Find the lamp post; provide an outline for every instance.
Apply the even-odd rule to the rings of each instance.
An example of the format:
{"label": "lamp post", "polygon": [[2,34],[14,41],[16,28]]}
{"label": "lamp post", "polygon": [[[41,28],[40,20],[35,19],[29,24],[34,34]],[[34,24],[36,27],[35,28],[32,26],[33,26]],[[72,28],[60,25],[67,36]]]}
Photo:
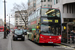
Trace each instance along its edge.
{"label": "lamp post", "polygon": [[42,4],[43,0],[41,0],[41,7],[42,9]]}
{"label": "lamp post", "polygon": [[[42,4],[43,0],[41,0],[41,8],[42,8]],[[42,9],[41,10],[41,16],[42,14]]]}
{"label": "lamp post", "polygon": [[[10,15],[6,15],[9,16],[9,31],[10,29]],[[11,14],[11,16],[12,16],[12,15]]]}
{"label": "lamp post", "polygon": [[4,39],[6,39],[6,34],[7,36],[6,31],[6,1],[4,0]]}

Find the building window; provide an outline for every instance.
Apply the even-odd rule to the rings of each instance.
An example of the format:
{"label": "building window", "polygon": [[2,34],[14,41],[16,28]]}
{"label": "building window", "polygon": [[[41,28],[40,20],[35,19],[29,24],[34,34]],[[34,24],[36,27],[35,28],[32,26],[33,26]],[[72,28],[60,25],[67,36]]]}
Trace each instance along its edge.
{"label": "building window", "polygon": [[47,6],[50,7],[50,5]]}
{"label": "building window", "polygon": [[34,7],[36,7],[36,4],[34,2]]}
{"label": "building window", "polygon": [[16,22],[18,22],[17,20]]}
{"label": "building window", "polygon": [[64,5],[63,7],[63,14],[64,12]]}
{"label": "building window", "polygon": [[18,25],[18,23],[15,24]]}
{"label": "building window", "polygon": [[72,14],[73,12],[73,3],[72,5]]}
{"label": "building window", "polygon": [[52,8],[52,5],[51,6]]}
{"label": "building window", "polygon": [[52,5],[48,5],[48,7],[52,7]]}
{"label": "building window", "polygon": [[48,2],[52,2],[52,0],[48,0]]}
{"label": "building window", "polygon": [[58,2],[58,0],[56,0],[56,5]]}
{"label": "building window", "polygon": [[71,13],[71,5],[69,5],[69,13]]}
{"label": "building window", "polygon": [[17,18],[16,19],[17,21]]}
{"label": "building window", "polygon": [[46,0],[43,1],[46,2]]}
{"label": "building window", "polygon": [[68,4],[67,6],[67,14],[68,12]]}
{"label": "building window", "polygon": [[46,7],[46,5],[43,6]]}
{"label": "building window", "polygon": [[54,0],[54,6],[56,2],[56,1],[57,0]]}

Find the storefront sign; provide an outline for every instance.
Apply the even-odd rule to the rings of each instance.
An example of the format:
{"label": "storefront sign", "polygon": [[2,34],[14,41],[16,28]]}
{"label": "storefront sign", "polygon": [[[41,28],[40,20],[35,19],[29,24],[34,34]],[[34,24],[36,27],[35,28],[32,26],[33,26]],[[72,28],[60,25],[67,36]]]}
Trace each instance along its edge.
{"label": "storefront sign", "polygon": [[35,21],[31,22],[31,25],[38,23],[36,22],[38,21]]}

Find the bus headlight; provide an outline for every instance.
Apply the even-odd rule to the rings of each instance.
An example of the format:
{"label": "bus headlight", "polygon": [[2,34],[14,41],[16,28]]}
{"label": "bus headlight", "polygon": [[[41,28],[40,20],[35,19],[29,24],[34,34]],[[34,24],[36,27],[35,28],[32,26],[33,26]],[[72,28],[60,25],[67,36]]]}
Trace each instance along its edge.
{"label": "bus headlight", "polygon": [[43,37],[41,36],[41,38],[45,38]]}
{"label": "bus headlight", "polygon": [[24,37],[26,35],[21,35]]}
{"label": "bus headlight", "polygon": [[60,39],[61,39],[60,35],[59,38]]}

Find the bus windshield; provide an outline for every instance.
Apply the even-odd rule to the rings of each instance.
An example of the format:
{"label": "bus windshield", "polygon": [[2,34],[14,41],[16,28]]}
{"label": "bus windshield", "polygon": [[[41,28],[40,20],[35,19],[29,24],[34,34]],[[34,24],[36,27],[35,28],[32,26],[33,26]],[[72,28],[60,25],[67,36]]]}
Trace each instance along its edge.
{"label": "bus windshield", "polygon": [[46,35],[54,35],[52,36],[56,35],[60,35],[61,33],[60,25],[51,25],[53,26],[47,25],[41,25],[41,34]]}
{"label": "bus windshield", "polygon": [[60,11],[58,9],[46,8],[42,8],[41,11],[41,16],[50,17],[60,17]]}

